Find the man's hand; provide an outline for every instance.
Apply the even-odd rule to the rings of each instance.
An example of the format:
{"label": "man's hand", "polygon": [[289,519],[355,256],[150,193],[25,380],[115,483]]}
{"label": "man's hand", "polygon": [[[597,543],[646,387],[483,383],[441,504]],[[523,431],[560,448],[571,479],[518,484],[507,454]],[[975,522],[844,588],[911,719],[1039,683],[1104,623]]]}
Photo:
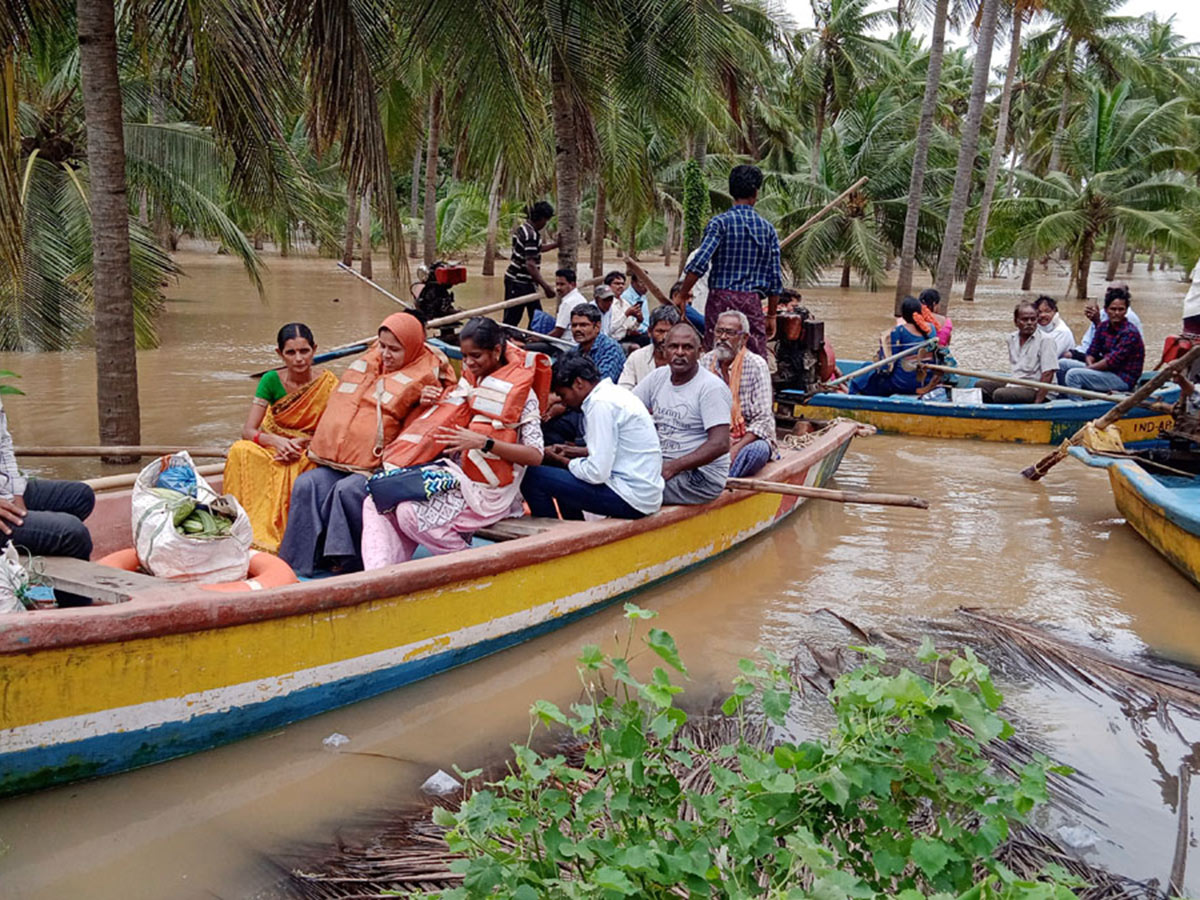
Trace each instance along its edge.
{"label": "man's hand", "polygon": [[560,401],[555,400],[549,403],[545,412],[542,417],[542,421],[544,422],[561,415],[566,412],[566,406]]}
{"label": "man's hand", "polygon": [[674,460],[664,460],[662,468],[662,475],[664,482],[668,481],[676,475],[679,471]]}
{"label": "man's hand", "polygon": [[768,340],[774,337],[776,332],[776,315],[767,315],[765,318],[765,335]]}
{"label": "man's hand", "polygon": [[543,456],[543,461],[564,468],[568,467],[569,458],[565,451],[565,445],[559,444],[544,447]]}
{"label": "man's hand", "polygon": [[677,292],[673,301],[682,311],[686,305],[692,302],[693,298],[693,290],[689,287],[684,287]]}
{"label": "man's hand", "polygon": [[1094,303],[1090,303],[1085,306],[1084,313],[1087,319],[1094,324],[1099,324],[1100,318],[1100,313],[1098,305]]}
{"label": "man's hand", "polygon": [[14,527],[22,525],[27,510],[22,497],[14,497],[10,499],[0,499],[0,532],[6,535],[11,535]]}

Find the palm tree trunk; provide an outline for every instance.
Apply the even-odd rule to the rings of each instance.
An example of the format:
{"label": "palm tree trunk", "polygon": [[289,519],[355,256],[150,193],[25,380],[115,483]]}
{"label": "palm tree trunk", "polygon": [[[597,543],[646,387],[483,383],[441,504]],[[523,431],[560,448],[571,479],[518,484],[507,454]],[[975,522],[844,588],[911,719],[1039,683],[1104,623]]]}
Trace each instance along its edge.
{"label": "palm tree trunk", "polygon": [[503,169],[503,157],[497,157],[492,183],[489,191],[488,210],[488,217],[482,274],[486,276],[494,276],[501,197],[500,192]]}
{"label": "palm tree trunk", "polygon": [[1095,247],[1095,234],[1089,230],[1082,237],[1080,251],[1077,259],[1075,280],[1076,284],[1076,293],[1077,299],[1084,300],[1088,297],[1088,281],[1092,259]]}
{"label": "palm tree trunk", "polygon": [[1128,258],[1125,269],[1125,274],[1132,274],[1137,251],[1135,247],[1128,250]]}
{"label": "palm tree trunk", "polygon": [[[423,147],[418,142],[414,153],[411,177],[410,198],[410,218],[416,220],[418,212],[421,168]],[[418,246],[417,229],[414,224],[410,231],[409,246],[409,256],[415,259],[418,255]]]}
{"label": "palm tree trunk", "polygon": [[933,28],[927,75],[918,128],[909,188],[895,299],[895,313],[899,314],[900,303],[911,292],[924,181],[942,68],[948,0],[937,0]]}
{"label": "palm tree trunk", "polygon": [[[140,420],[129,228],[129,202],[127,194],[122,98],[118,71],[114,0],[77,0],[76,6],[80,64],[91,186],[90,205],[99,434],[101,445],[136,445],[140,443]],[[106,461],[134,462],[137,458],[113,458]]]}
{"label": "palm tree trunk", "polygon": [[811,155],[811,178],[815,185],[819,168],[821,148],[825,124],[826,102],[825,96],[823,94],[817,105],[815,127],[815,137]]}
{"label": "palm tree trunk", "polygon": [[675,217],[671,211],[667,210],[665,214],[666,220],[666,235],[663,246],[664,264],[668,268],[671,264],[671,256],[675,241],[675,230],[676,222]]}
{"label": "palm tree trunk", "polygon": [[1032,280],[1036,262],[1034,257],[1030,256],[1027,260],[1025,269],[1022,280],[1021,290],[1027,292],[1031,290]]}
{"label": "palm tree trunk", "polygon": [[840,288],[847,289],[850,287],[852,269],[850,263],[844,261],[841,274]]}
{"label": "palm tree trunk", "polygon": [[564,66],[556,50],[551,57],[552,106],[556,148],[555,167],[557,188],[558,258],[558,267],[574,269],[577,262],[579,200],[580,196],[579,137],[574,105]]}
{"label": "palm tree trunk", "polygon": [[371,187],[367,184],[362,193],[360,214],[361,246],[361,263],[360,270],[362,275],[367,278],[373,278],[373,269],[371,239],[371,207],[370,203]]}
{"label": "palm tree trunk", "polygon": [[1073,69],[1073,64],[1075,49],[1074,39],[1070,39],[1067,45],[1061,101],[1051,152],[1048,168],[1050,172],[1058,171],[1060,166],[1062,148],[1065,142],[1065,137],[1071,91],[1070,90],[1070,76]]}
{"label": "palm tree trunk", "polygon": [[597,183],[590,252],[590,264],[593,277],[599,277],[603,274],[604,256],[604,242],[606,234],[606,192],[602,181]]}
{"label": "palm tree trunk", "polygon": [[1146,272],[1151,273],[1154,271],[1154,267],[1156,248],[1156,244],[1153,240],[1150,245],[1148,263]]}
{"label": "palm tree trunk", "polygon": [[428,139],[425,157],[425,184],[423,236],[423,252],[425,266],[432,266],[437,258],[436,199],[441,91],[440,86],[435,86],[430,100],[428,120]]}
{"label": "palm tree trunk", "polygon": [[1011,105],[1012,90],[1021,49],[1020,40],[1023,15],[1019,5],[1014,8],[1010,53],[997,121],[995,141],[981,198],[979,216],[963,296],[964,301],[973,300],[981,267],[991,205],[997,181],[1000,163],[1006,154],[1006,145]]}
{"label": "palm tree trunk", "polygon": [[627,252],[629,257],[636,261],[639,259],[637,252],[637,244],[638,220],[635,214],[630,218],[629,229],[629,234]]}
{"label": "palm tree trunk", "polygon": [[347,213],[345,229],[345,238],[342,261],[345,266],[352,266],[359,211],[357,195],[351,186],[347,188]]}
{"label": "palm tree trunk", "polygon": [[1119,266],[1124,260],[1126,239],[1123,231],[1118,231],[1115,235],[1110,245],[1108,255],[1105,279],[1108,282],[1115,280]]}
{"label": "palm tree trunk", "polygon": [[943,239],[935,286],[941,295],[941,309],[944,313],[949,307],[950,293],[953,287],[971,185],[980,130],[990,74],[990,65],[1000,0],[984,0],[978,36],[971,93],[967,116],[961,136],[955,181]]}

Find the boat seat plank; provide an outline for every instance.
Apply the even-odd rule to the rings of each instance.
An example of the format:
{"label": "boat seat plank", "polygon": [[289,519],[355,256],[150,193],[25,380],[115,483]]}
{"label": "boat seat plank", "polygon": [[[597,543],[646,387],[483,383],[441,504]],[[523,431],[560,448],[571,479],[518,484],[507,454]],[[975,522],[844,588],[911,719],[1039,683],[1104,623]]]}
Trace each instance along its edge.
{"label": "boat seat plank", "polygon": [[477,530],[475,534],[480,537],[497,542],[512,540],[539,534],[555,526],[564,524],[561,520],[553,518],[525,516],[526,517],[504,519],[492,525]]}
{"label": "boat seat plank", "polygon": [[112,604],[128,601],[132,594],[152,590],[160,591],[171,585],[162,580],[137,572],[130,572],[90,562],[67,557],[48,556],[40,558],[41,569],[55,588],[93,598],[94,602],[102,604]]}

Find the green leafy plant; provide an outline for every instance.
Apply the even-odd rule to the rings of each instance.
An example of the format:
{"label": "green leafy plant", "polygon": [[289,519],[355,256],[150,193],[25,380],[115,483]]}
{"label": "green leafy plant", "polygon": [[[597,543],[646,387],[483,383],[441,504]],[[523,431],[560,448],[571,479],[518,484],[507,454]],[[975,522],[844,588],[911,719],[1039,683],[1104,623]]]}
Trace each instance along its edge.
{"label": "green leafy plant", "polygon": [[693,158],[685,164],[683,182],[683,202],[684,240],[685,252],[689,252],[699,246],[709,216],[710,208],[708,189],[700,164]]}
{"label": "green leafy plant", "polygon": [[[726,740],[704,740],[675,702],[682,689],[671,676],[688,674],[671,634],[654,627],[638,638],[638,623],[655,615],[627,603],[628,632],[617,656],[587,645],[579,660],[583,696],[566,711],[543,699],[533,704],[530,741],[516,747],[507,775],[470,793],[456,811],[436,807],[433,820],[444,827],[462,885],[440,895],[445,898],[650,897],[680,896],[861,898],[866,897],[1069,897],[1079,882],[1053,866],[1033,878],[1016,874],[998,861],[996,851],[1036,805],[1046,800],[1047,759],[1035,758],[1011,778],[993,769],[982,746],[1012,733],[997,713],[1001,700],[986,668],[971,651],[946,655],[926,640],[917,655],[928,675],[902,668],[886,673],[886,655],[876,647],[858,647],[866,662],[838,680],[830,696],[837,724],[826,739],[795,743],[771,738],[789,720],[795,697],[787,667],[768,653],[762,661],[742,660],[732,695],[723,706]],[[584,752],[543,754],[530,745],[538,724],[570,731]],[[647,653],[657,657],[646,681],[635,674],[636,660]],[[459,772],[469,782],[481,773]]]}

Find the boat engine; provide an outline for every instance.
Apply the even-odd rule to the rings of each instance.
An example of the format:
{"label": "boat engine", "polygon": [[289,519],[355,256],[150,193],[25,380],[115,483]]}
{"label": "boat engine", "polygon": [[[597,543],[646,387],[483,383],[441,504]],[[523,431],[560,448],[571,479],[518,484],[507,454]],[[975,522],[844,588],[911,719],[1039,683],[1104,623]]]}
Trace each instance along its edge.
{"label": "boat engine", "polygon": [[776,357],[777,367],[773,379],[776,390],[789,390],[806,391],[818,384],[823,378],[822,363],[824,356],[824,323],[812,317],[806,308],[800,308],[778,314],[776,336]]}
{"label": "boat engine", "polygon": [[[438,260],[428,268],[423,265],[418,268],[417,273],[419,280],[411,285],[415,298],[416,316],[424,322],[461,311],[454,304],[453,286],[466,281],[466,268],[455,263]],[[439,336],[442,340],[457,343],[455,336],[457,324],[442,326]],[[420,285],[420,292],[415,291]]]}

